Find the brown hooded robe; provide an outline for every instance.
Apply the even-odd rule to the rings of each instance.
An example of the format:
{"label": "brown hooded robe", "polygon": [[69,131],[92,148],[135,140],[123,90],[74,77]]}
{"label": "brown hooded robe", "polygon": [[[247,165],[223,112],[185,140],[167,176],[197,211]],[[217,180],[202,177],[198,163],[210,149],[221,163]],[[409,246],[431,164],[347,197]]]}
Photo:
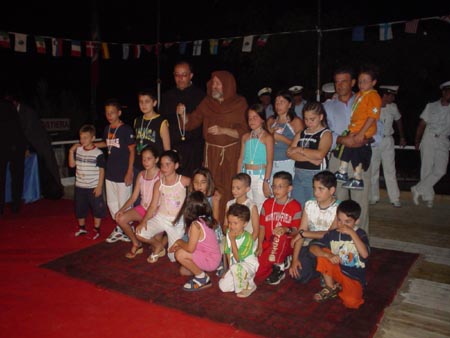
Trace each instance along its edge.
{"label": "brown hooded robe", "polygon": [[[216,188],[222,194],[220,205],[220,223],[223,224],[226,202],[232,198],[231,189],[231,184],[232,178],[236,173],[236,168],[240,152],[240,139],[244,133],[248,131],[247,122],[245,118],[245,113],[248,106],[245,98],[237,94],[236,89],[236,82],[234,76],[230,73],[226,71],[214,71],[211,77],[207,84],[207,95],[201,102],[197,108],[189,115],[186,129],[189,130],[196,128],[203,124],[203,136],[205,140],[204,155],[204,166],[208,168],[211,172]],[[215,125],[236,130],[240,137],[236,139],[226,135],[213,135],[208,133],[208,128]],[[221,81],[223,89],[223,101],[221,102],[212,98],[212,80],[215,76]]]}

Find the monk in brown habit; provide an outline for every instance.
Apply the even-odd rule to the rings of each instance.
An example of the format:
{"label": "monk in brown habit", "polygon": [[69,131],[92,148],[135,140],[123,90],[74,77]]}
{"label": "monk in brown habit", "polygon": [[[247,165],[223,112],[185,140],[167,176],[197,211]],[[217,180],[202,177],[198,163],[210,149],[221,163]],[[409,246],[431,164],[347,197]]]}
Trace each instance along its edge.
{"label": "monk in brown habit", "polygon": [[205,140],[204,155],[204,166],[210,170],[216,187],[221,194],[220,205],[220,221],[223,225],[226,202],[232,198],[231,189],[232,176],[236,174],[236,166],[240,152],[240,139],[243,134],[248,131],[247,123],[245,117],[245,112],[248,106],[245,98],[237,94],[236,89],[236,82],[234,76],[230,73],[226,71],[214,71],[211,77],[207,84],[207,95],[193,112],[185,116],[184,112],[185,108],[183,104],[177,105],[177,113],[181,119],[184,119],[186,130],[194,129],[203,124],[203,136]]}

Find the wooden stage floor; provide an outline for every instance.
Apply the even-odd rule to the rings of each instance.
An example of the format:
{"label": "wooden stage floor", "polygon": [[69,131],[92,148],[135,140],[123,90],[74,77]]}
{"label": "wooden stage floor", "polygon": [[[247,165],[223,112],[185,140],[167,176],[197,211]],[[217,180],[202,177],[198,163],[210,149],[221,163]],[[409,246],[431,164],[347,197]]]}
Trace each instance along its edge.
{"label": "wooden stage floor", "polygon": [[372,246],[403,251],[421,253],[420,257],[411,270],[409,275],[390,307],[385,310],[384,316],[375,335],[376,338],[411,337],[423,338],[440,337],[450,337],[450,195],[436,195],[434,207],[430,209],[423,205],[416,206],[412,203],[411,192],[401,191],[402,208],[394,208],[389,202],[386,191],[381,190],[381,200],[376,204],[370,206],[370,241]]}

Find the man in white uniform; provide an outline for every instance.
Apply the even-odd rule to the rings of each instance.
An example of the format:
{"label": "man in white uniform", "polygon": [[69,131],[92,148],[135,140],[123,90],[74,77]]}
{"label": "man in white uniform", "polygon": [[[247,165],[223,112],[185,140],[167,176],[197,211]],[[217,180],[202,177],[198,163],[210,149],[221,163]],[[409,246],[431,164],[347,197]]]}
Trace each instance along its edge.
{"label": "man in white uniform", "polygon": [[371,185],[369,203],[374,204],[378,202],[380,198],[379,191],[379,180],[380,166],[382,163],[383,169],[384,177],[389,198],[394,207],[401,207],[400,198],[400,192],[398,186],[396,175],[395,158],[395,144],[393,136],[394,132],[393,123],[395,120],[400,136],[400,145],[405,147],[406,143],[404,136],[402,121],[400,113],[397,106],[394,102],[399,86],[380,86],[379,92],[382,97],[382,105],[380,117],[377,123],[377,133],[375,137],[375,141],[372,145],[371,170],[372,170]]}
{"label": "man in white uniform", "polygon": [[265,114],[266,118],[267,119],[275,114],[274,113],[271,96],[272,90],[270,87],[265,87],[260,90],[259,90],[257,95],[258,95],[259,100],[263,106],[265,110]]}
{"label": "man in white uniform", "polygon": [[434,102],[427,104],[420,117],[421,118],[417,129],[415,141],[416,150],[420,148],[421,160],[421,167],[420,180],[417,185],[411,187],[411,190],[414,204],[418,205],[420,196],[429,208],[433,208],[434,193],[434,185],[446,174],[449,157],[450,139],[449,141],[450,131],[450,80],[439,85],[443,95],[440,99]]}
{"label": "man in white uniform", "polygon": [[296,85],[289,88],[289,92],[291,93],[295,105],[294,108],[296,114],[299,118],[303,120],[303,117],[302,112],[303,108],[307,102],[303,97],[303,86],[299,85]]}

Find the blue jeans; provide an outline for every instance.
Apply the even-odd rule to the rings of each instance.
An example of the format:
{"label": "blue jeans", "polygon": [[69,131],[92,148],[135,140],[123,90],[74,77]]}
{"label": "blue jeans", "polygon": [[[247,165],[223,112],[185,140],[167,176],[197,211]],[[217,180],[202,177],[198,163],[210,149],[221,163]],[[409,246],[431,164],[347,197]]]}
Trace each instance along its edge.
{"label": "blue jeans", "polygon": [[313,189],[313,185],[312,180],[315,174],[321,171],[319,170],[308,170],[295,168],[295,174],[294,178],[293,183],[292,197],[296,199],[301,205],[303,209],[305,204],[309,200],[314,198]]}

